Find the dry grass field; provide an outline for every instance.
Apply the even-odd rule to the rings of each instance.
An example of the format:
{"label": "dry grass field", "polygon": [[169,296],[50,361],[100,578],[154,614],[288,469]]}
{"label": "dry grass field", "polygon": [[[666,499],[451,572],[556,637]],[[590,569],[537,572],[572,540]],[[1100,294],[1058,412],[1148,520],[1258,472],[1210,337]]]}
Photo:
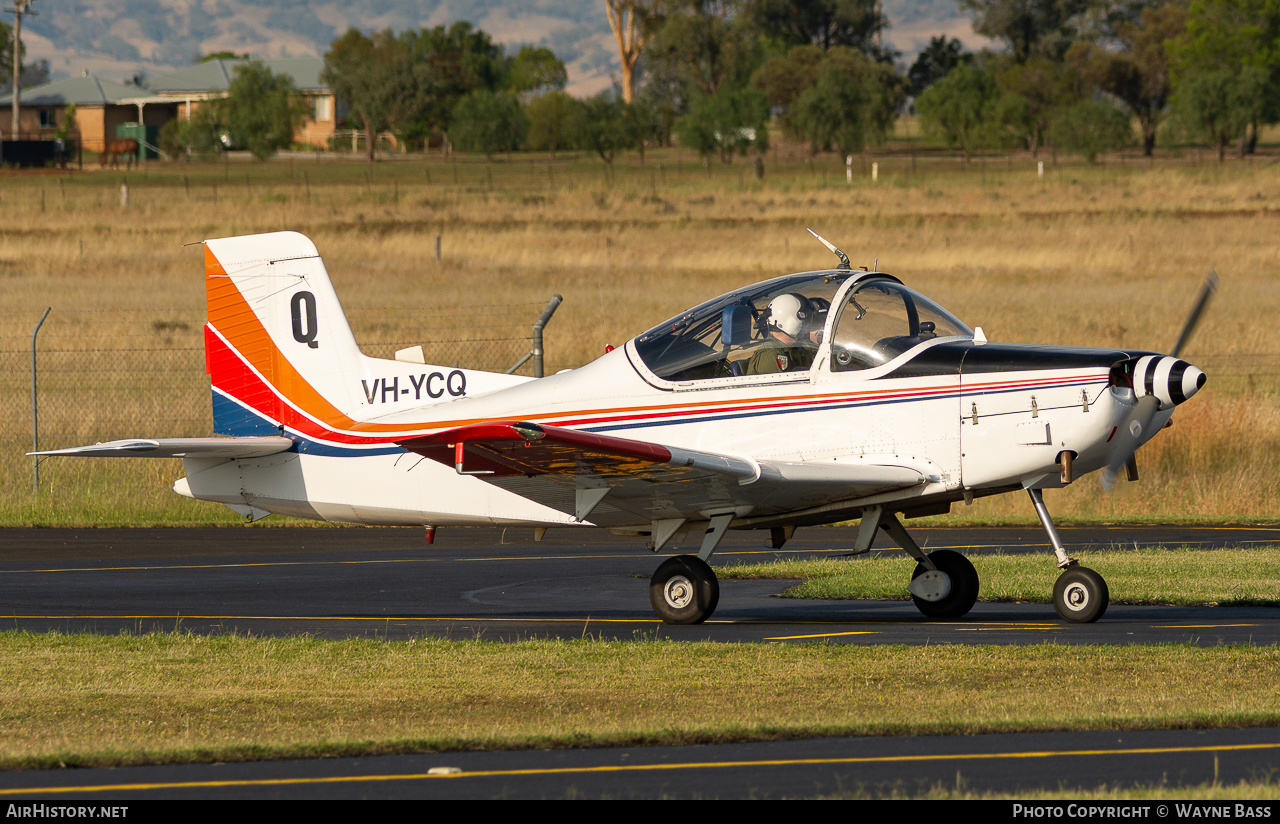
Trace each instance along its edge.
{"label": "dry grass field", "polygon": [[[144,171],[0,172],[0,344],[1,523],[228,522],[235,518],[220,507],[181,500],[168,491],[178,462],[85,462],[99,467],[72,475],[60,459],[43,463],[40,494],[33,493],[30,458],[29,340],[44,307],[77,321],[56,333],[61,349],[134,348],[154,372],[75,377],[61,401],[47,400],[48,430],[69,438],[204,434],[199,417],[170,422],[169,406],[207,407],[207,386],[199,353],[177,357],[169,351],[198,346],[204,297],[198,240],[288,228],[316,241],[347,310],[368,319],[356,333],[427,342],[481,307],[518,305],[526,329],[553,293],[566,298],[547,331],[547,371],[578,366],[677,311],[739,285],[795,271],[830,267],[835,259],[803,230],[811,226],[845,250],[856,265],[878,266],[935,298],[993,340],[1170,349],[1207,270],[1218,270],[1223,286],[1184,357],[1206,370],[1210,383],[1138,457],[1144,479],[1105,496],[1092,476],[1046,498],[1062,519],[1273,520],[1280,518],[1280,414],[1276,408],[1280,347],[1273,338],[1280,306],[1276,230],[1280,225],[1280,166],[1275,155],[1218,165],[1189,151],[1148,164],[1132,157],[1095,166],[1046,160],[1042,177],[1030,157],[990,158],[969,165],[905,144],[879,156],[855,159],[851,184],[836,158],[809,159],[785,146],[766,157],[766,175],[757,181],[746,162],[705,167],[689,152],[665,150],[621,158],[611,172],[591,157],[432,158],[396,159],[372,165],[308,156],[257,162],[149,164]],[[1035,519],[1024,496],[1003,496],[956,509],[950,520]],[[128,323],[141,313],[150,319],[142,332]],[[433,259],[438,234],[443,260]]]}

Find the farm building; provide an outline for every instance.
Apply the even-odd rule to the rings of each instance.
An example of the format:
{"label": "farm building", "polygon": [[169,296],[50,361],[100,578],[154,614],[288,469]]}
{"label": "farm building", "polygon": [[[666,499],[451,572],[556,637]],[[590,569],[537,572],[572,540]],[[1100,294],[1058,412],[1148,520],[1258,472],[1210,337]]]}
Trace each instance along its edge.
{"label": "farm building", "polygon": [[[85,150],[100,152],[108,139],[115,139],[117,125],[142,123],[152,135],[174,118],[188,118],[194,108],[209,100],[226,96],[236,68],[249,60],[216,58],[152,80],[143,87],[110,81],[89,73],[20,91],[20,140],[50,139],[56,132],[68,104],[76,104],[76,123],[70,134],[78,136]],[[287,74],[310,104],[311,116],[297,129],[296,142],[325,147],[336,126],[337,105],[333,93],[319,80],[324,61],[318,58],[282,58],[262,61],[274,74]],[[6,139],[12,139],[6,114],[11,106],[11,95],[0,99],[0,126]]]}

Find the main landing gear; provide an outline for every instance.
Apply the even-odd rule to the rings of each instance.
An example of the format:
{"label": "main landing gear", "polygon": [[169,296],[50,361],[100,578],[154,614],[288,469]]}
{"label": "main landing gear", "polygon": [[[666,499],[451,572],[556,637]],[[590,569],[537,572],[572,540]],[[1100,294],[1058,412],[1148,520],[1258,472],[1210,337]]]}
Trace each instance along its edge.
{"label": "main landing gear", "polygon": [[945,619],[959,618],[969,612],[977,600],[980,583],[978,574],[969,560],[959,553],[949,550],[938,550],[926,555],[905,530],[895,515],[878,506],[864,510],[853,552],[859,554],[870,550],[878,529],[883,529],[889,537],[917,561],[908,590],[915,605],[922,614],[930,618]]}
{"label": "main landing gear", "polygon": [[718,580],[707,563],[693,555],[680,555],[669,559],[661,565],[651,578],[649,592],[651,604],[655,612],[666,624],[698,624],[709,618],[716,608],[719,596]]}

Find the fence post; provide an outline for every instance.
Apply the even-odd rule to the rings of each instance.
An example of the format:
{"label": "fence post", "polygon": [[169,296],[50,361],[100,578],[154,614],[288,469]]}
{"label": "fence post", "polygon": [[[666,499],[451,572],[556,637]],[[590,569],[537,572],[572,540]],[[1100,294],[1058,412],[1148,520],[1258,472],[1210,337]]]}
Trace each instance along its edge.
{"label": "fence post", "polygon": [[[31,337],[31,398],[32,420],[32,451],[38,451],[38,415],[37,392],[37,359],[36,340],[38,332],[51,310],[51,307],[47,307],[35,327]],[[33,456],[33,490],[38,493],[39,489],[38,478],[39,456]]]}
{"label": "fence post", "polygon": [[544,377],[543,329],[563,300],[561,295],[555,294],[546,307],[544,311],[533,326],[533,371],[536,378]]}

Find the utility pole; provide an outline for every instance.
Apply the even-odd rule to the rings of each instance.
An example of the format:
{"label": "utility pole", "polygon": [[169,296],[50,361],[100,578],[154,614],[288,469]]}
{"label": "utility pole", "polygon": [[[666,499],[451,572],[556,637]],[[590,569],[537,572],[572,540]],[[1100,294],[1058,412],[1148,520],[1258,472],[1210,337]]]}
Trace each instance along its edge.
{"label": "utility pole", "polygon": [[12,44],[13,56],[12,79],[12,119],[11,124],[12,140],[16,141],[20,139],[19,128],[21,52],[21,23],[23,14],[35,15],[35,12],[30,11],[30,6],[33,0],[14,0],[13,9],[6,12],[14,15],[15,19]]}

